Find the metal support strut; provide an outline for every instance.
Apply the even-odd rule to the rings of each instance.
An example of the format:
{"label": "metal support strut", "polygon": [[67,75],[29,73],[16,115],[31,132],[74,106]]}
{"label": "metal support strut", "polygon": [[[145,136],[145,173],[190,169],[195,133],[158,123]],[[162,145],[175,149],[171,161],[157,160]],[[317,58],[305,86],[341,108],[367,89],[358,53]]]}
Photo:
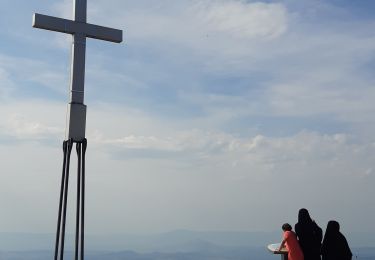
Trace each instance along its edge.
{"label": "metal support strut", "polygon": [[[77,175],[77,198],[76,213],[75,248],[75,260],[84,260],[84,224],[85,190],[85,155],[87,146],[87,142],[86,138],[81,141],[76,143],[76,149],[78,158]],[[64,256],[65,230],[66,224],[66,219],[69,177],[70,159],[72,149],[74,142],[72,138],[63,142],[63,164],[60,194],[56,238],[54,260],[63,260]]]}

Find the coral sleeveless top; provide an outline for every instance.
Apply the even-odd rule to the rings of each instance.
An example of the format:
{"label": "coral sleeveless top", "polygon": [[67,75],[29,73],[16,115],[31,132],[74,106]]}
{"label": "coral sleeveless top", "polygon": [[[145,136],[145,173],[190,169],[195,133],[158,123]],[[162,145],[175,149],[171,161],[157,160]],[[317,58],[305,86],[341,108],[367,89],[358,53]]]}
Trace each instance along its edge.
{"label": "coral sleeveless top", "polygon": [[302,251],[298,241],[296,235],[293,231],[285,231],[283,235],[284,238],[286,242],[285,244],[288,251],[288,260],[304,260],[303,252]]}

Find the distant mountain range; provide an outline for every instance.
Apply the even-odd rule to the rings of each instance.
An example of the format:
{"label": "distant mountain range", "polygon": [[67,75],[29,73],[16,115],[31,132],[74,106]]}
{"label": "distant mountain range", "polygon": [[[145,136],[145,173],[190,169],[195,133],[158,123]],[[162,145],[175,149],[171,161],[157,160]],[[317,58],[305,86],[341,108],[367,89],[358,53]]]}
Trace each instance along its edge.
{"label": "distant mountain range", "polygon": [[[156,260],[163,259],[174,260],[181,259],[188,260],[192,259],[197,260],[209,260],[213,259],[217,260],[236,259],[240,260],[244,259],[265,260],[275,260],[280,258],[272,254],[265,249],[267,244],[278,242],[281,237],[281,232],[219,232],[215,231],[201,232],[183,230],[179,230],[171,232],[145,235],[122,234],[110,235],[86,235],[86,244],[87,259],[94,260],[98,259],[115,260]],[[0,233],[0,260],[22,260],[26,259],[31,260],[36,259],[41,260],[48,259],[52,259],[52,250],[54,246],[55,234],[47,234],[8,233]],[[353,253],[363,260],[375,259],[375,234],[371,233],[358,233],[347,235]],[[70,255],[74,244],[72,235],[67,235],[66,247]]]}
{"label": "distant mountain range", "polygon": [[[246,250],[230,251],[210,252],[186,252],[164,253],[157,252],[147,253],[137,253],[133,251],[105,252],[90,252],[86,253],[86,259],[93,260],[247,260],[251,259],[258,260],[277,260],[281,257],[272,255],[265,251],[264,248],[256,248],[258,249]],[[53,259],[53,255],[52,251],[26,251],[22,252],[0,252],[0,260],[49,260]],[[72,252],[65,253],[66,259],[72,259],[73,257]]]}

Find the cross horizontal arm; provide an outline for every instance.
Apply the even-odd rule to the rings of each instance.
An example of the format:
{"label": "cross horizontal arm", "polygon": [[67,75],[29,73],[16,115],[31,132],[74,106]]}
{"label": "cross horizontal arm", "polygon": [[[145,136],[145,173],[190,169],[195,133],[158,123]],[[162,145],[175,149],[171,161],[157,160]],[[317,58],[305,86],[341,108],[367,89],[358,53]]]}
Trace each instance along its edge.
{"label": "cross horizontal arm", "polygon": [[48,30],[71,34],[82,33],[87,37],[97,39],[119,43],[122,42],[122,31],[117,29],[110,28],[96,25],[86,23],[78,22],[66,19],[49,16],[36,13],[33,16],[33,22],[32,26],[35,28],[45,29]]}
{"label": "cross horizontal arm", "polygon": [[66,19],[49,16],[36,13],[33,16],[33,20],[32,27],[37,28],[44,29],[59,32],[73,34],[78,32],[77,27],[74,23],[73,21]]}
{"label": "cross horizontal arm", "polygon": [[96,25],[90,24],[86,23],[88,24],[85,24],[85,33],[87,37],[97,39],[113,42],[117,43],[121,43],[123,39],[122,38],[122,30],[115,29]]}

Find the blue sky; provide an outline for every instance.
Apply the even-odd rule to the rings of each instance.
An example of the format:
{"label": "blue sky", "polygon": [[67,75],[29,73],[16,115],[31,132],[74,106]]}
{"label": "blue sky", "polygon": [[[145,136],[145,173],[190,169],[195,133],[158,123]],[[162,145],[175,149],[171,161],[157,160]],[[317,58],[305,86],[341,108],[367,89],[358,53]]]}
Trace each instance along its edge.
{"label": "blue sky", "polygon": [[[87,130],[88,146],[87,209],[87,228],[90,233],[157,232],[177,229],[258,231],[277,230],[283,222],[296,222],[298,208],[306,207],[323,228],[329,219],[337,219],[347,231],[375,231],[374,185],[375,127],[374,112],[375,22],[373,1],[246,1],[228,0],[160,1],[88,0],[88,21],[92,23],[123,29],[125,42],[117,44],[88,39],[85,102],[88,107]],[[3,161],[0,166],[0,202],[3,212],[0,231],[54,232],[62,155],[61,146],[64,136],[70,57],[70,36],[31,28],[32,12],[71,18],[72,1],[3,1],[0,13],[0,154]]]}

